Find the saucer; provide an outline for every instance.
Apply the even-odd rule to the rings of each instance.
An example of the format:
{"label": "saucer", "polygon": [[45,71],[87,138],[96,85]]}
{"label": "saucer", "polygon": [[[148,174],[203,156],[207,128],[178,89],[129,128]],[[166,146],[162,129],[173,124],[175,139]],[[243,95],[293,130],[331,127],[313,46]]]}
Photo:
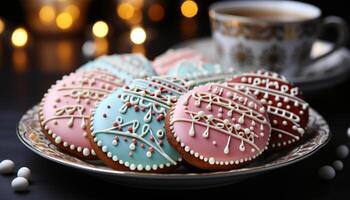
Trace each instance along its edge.
{"label": "saucer", "polygon": [[287,166],[307,158],[316,152],[328,142],[331,136],[328,125],[321,115],[311,108],[309,118],[308,130],[302,140],[284,151],[266,153],[256,160],[243,168],[228,171],[214,172],[202,171],[185,165],[170,173],[162,174],[114,170],[104,165],[99,161],[90,161],[82,160],[65,153],[60,150],[47,139],[41,129],[38,114],[39,110],[39,106],[34,106],[24,114],[18,124],[17,135],[20,141],[27,147],[35,153],[44,158],[57,163],[102,179],[117,184],[121,184],[134,187],[158,189],[189,189],[215,187],[237,183],[247,178],[269,172],[275,169]]}
{"label": "saucer", "polygon": [[[287,77],[289,80],[302,89],[304,93],[309,94],[313,94],[321,91],[325,89],[333,87],[343,82],[349,78],[350,72],[350,53],[349,49],[345,48],[341,48],[330,55],[326,57],[321,59],[309,66],[306,66],[302,73],[297,76],[293,77]],[[172,48],[191,48],[203,54],[212,60],[216,62],[219,58],[216,57],[215,44],[213,40],[209,37],[204,38],[192,40],[177,44]],[[311,56],[316,57],[323,54],[331,49],[334,44],[329,42],[319,40],[315,42],[315,43],[312,49]]]}

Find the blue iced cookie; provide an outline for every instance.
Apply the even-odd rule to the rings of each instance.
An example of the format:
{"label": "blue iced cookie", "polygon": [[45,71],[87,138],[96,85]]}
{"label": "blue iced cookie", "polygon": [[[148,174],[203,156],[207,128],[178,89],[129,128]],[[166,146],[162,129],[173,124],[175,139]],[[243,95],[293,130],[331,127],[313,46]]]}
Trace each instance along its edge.
{"label": "blue iced cookie", "polygon": [[196,85],[200,85],[205,84],[211,82],[222,82],[227,79],[232,77],[236,73],[233,68],[224,67],[218,64],[208,63],[197,61],[186,60],[186,61],[179,62],[177,65],[168,71],[167,75],[192,80],[196,82]]}
{"label": "blue iced cookie", "polygon": [[184,81],[179,81],[175,78],[164,80],[158,77],[154,77],[147,79],[134,81],[131,87],[126,86],[117,90],[109,95],[97,105],[96,109],[92,112],[89,139],[98,157],[109,166],[115,169],[122,170],[153,171],[153,172],[170,170],[177,166],[181,158],[177,152],[168,142],[165,133],[164,122],[167,112],[171,105],[177,101],[177,97],[181,94],[188,91],[185,85]]}
{"label": "blue iced cookie", "polygon": [[118,77],[122,80],[127,84],[131,83],[134,79],[146,77],[150,76],[154,76],[155,74],[152,67],[150,62],[146,58],[140,54],[121,54],[119,55],[115,55],[103,56],[98,58],[93,61],[91,61],[80,67],[77,71],[81,71],[102,70],[107,71],[114,75]]}

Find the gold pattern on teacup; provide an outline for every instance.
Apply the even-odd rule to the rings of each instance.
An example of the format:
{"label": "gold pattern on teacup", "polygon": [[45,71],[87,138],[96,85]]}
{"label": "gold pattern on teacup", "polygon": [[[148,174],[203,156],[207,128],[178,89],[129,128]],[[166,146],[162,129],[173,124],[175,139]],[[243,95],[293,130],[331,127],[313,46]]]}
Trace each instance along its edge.
{"label": "gold pattern on teacup", "polygon": [[212,27],[213,31],[217,30],[221,33],[227,36],[239,37],[243,37],[247,39],[262,40],[269,40],[275,38],[280,41],[297,40],[304,38],[312,37],[316,33],[319,31],[316,27],[317,27],[317,23],[314,21],[308,21],[298,24],[283,24],[285,25],[277,24],[278,25],[268,23],[264,24],[252,24],[236,21],[238,20],[224,21],[220,21],[216,19],[211,19]]}
{"label": "gold pattern on teacup", "polygon": [[244,46],[242,43],[238,43],[240,44],[234,45],[231,49],[231,56],[232,62],[235,63],[236,66],[244,67],[245,66],[249,66],[253,65],[253,55],[252,50],[248,47]]}
{"label": "gold pattern on teacup", "polygon": [[283,65],[285,61],[286,57],[286,53],[284,49],[276,45],[274,45],[266,49],[264,49],[260,57],[260,61],[262,65],[268,68],[269,70],[274,71],[279,71],[280,69]]}

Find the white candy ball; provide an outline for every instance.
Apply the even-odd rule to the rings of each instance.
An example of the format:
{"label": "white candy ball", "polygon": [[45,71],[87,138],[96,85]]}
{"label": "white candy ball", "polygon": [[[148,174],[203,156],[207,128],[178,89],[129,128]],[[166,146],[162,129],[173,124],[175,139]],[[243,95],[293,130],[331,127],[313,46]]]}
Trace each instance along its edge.
{"label": "white candy ball", "polygon": [[341,159],[345,159],[349,154],[349,148],[345,145],[339,145],[336,150],[336,155]]}
{"label": "white candy ball", "polygon": [[347,135],[350,139],[350,126],[347,130]]}
{"label": "white candy ball", "polygon": [[330,180],[334,178],[336,174],[336,173],[333,167],[327,165],[322,167],[318,170],[318,173],[319,177],[325,180]]}
{"label": "white candy ball", "polygon": [[31,176],[31,170],[29,168],[25,167],[22,167],[18,170],[17,175],[18,177],[22,177],[28,179],[26,180],[30,180]]}
{"label": "white candy ball", "polygon": [[29,185],[29,184],[28,180],[22,177],[18,177],[14,179],[11,183],[12,189],[17,192],[23,191],[27,190],[27,189]]}
{"label": "white candy ball", "polygon": [[3,160],[0,164],[0,173],[2,174],[6,174],[13,173],[15,168],[15,165],[13,161],[9,160]]}
{"label": "white candy ball", "polygon": [[344,166],[343,162],[339,160],[335,160],[332,165],[333,165],[333,166],[337,171],[341,171],[344,167]]}

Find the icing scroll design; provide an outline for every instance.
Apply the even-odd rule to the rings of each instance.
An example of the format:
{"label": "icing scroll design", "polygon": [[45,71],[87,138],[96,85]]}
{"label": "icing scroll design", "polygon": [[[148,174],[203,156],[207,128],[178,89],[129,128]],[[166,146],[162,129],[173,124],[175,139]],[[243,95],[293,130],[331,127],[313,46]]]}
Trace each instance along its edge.
{"label": "icing scroll design", "polygon": [[71,105],[67,106],[64,106],[60,108],[56,109],[53,117],[49,118],[42,123],[45,125],[51,121],[56,121],[58,119],[69,119],[67,123],[67,125],[69,128],[73,127],[74,121],[77,119],[81,119],[81,122],[80,127],[85,130],[86,128],[86,121],[84,120],[88,120],[89,116],[88,115],[84,115],[85,109],[85,107],[81,105]]}
{"label": "icing scroll design", "polygon": [[[122,86],[122,82],[114,77],[104,74],[99,74],[97,71],[96,74],[85,74],[77,81],[79,82],[75,84],[74,85],[72,81],[72,85],[68,87],[64,85],[60,88],[59,87],[58,91],[69,91],[69,93],[63,96],[67,96],[77,100],[78,103],[80,103],[82,99],[86,99],[91,100],[96,102],[97,101],[101,98],[107,94],[111,93],[110,92],[113,88]],[[97,84],[101,84],[99,85],[97,87]]]}

